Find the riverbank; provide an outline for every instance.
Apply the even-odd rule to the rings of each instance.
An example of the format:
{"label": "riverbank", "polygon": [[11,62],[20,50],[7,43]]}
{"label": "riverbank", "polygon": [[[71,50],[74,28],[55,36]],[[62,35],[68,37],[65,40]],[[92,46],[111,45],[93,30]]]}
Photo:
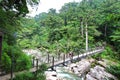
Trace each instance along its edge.
{"label": "riverbank", "polygon": [[56,67],[56,71],[47,71],[45,72],[46,78],[46,80],[108,80],[112,79],[113,80],[117,80],[117,78],[111,74],[107,72],[106,73],[105,67],[107,67],[108,63],[106,61],[108,60],[104,60],[98,61],[94,59],[90,58],[91,59],[82,59],[81,61],[69,64],[66,66],[60,67]]}

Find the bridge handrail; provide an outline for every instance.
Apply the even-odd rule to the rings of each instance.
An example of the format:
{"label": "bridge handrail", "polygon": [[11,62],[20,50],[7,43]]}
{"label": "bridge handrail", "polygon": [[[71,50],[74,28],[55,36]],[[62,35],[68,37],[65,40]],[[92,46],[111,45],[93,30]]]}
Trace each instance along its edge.
{"label": "bridge handrail", "polygon": [[[50,64],[54,62],[54,63],[58,61],[63,61],[64,63],[65,59],[70,58],[73,59],[74,56],[80,56],[81,55],[81,56],[87,56],[87,55],[91,55],[90,52],[93,54],[95,53],[95,51],[100,50],[103,51],[104,50],[104,46],[100,46],[93,49],[92,47],[92,50],[88,50],[88,51],[84,52],[84,54],[78,54],[78,55],[76,55],[74,53],[72,55],[74,55],[74,56],[70,57],[69,53],[68,54],[65,54],[64,53],[59,55],[59,59],[58,59],[58,55],[55,57],[56,56],[50,55],[50,54],[47,54],[46,59],[44,61],[40,61],[43,60],[41,57],[39,60],[38,58],[36,59],[36,66],[39,65],[44,62],[44,63]],[[35,64],[33,64],[33,68]],[[37,63],[37,62],[39,62]],[[38,61],[37,60],[38,60]],[[35,62],[34,62],[35,63]]]}

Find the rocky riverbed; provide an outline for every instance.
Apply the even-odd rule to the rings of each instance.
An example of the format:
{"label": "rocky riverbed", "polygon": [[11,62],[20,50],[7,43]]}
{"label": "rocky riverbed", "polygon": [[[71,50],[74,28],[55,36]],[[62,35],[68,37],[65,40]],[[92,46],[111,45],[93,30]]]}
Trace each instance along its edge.
{"label": "rocky riverbed", "polygon": [[[111,74],[106,72],[105,67],[109,66],[108,65],[107,63],[109,63],[109,64],[111,63],[106,60],[102,60],[98,61],[94,59],[90,58],[88,59],[82,59],[81,61],[73,63],[67,64],[67,66],[58,67],[57,66],[55,70],[57,71],[47,71],[45,72],[46,78],[46,80],[112,80],[110,79],[114,80],[117,80],[117,78]],[[31,55],[39,59],[41,59],[40,61],[44,61],[42,62],[46,61],[46,56],[41,55],[41,52],[38,50],[22,50],[29,55]],[[41,58],[42,56],[42,59]]]}
{"label": "rocky riverbed", "polygon": [[[112,80],[110,79],[114,80],[117,80],[117,78],[111,74],[107,72],[106,73],[105,67],[108,65],[103,61],[97,61],[93,59],[82,59],[81,61],[74,63],[69,64],[66,66],[60,67],[56,67],[56,71],[47,71],[45,72],[46,78],[46,80]],[[93,64],[97,62],[97,65]]]}

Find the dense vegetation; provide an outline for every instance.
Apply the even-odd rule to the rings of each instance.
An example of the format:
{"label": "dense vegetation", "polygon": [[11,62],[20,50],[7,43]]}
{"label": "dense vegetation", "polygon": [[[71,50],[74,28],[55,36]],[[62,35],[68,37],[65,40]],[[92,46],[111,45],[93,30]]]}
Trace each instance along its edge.
{"label": "dense vegetation", "polygon": [[38,1],[36,0],[28,0],[30,1],[24,0],[0,0],[0,37],[1,35],[3,36],[2,47],[2,57],[0,61],[0,71],[1,69],[6,73],[10,72],[12,64],[13,66],[14,64],[13,69],[13,71],[19,71],[23,70],[28,69],[31,67],[31,61],[30,57],[23,53],[21,49],[17,44],[17,40],[16,42],[17,36],[17,32],[21,30],[22,28],[20,23],[20,19],[24,17],[28,12],[27,3],[30,5],[37,5],[38,3]]}
{"label": "dense vegetation", "polygon": [[44,72],[44,71],[48,69],[47,68],[46,64],[41,64],[43,65],[40,65],[38,70],[35,72],[34,73],[30,72],[26,72],[18,74],[17,74],[13,80],[46,80],[46,78]]}
{"label": "dense vegetation", "polygon": [[[38,48],[45,51],[49,51],[51,54],[55,54],[63,52],[65,53],[69,53],[71,51],[75,53],[79,53],[78,52],[82,53],[84,48],[85,51],[85,42],[86,36],[85,34],[86,30],[86,26],[87,24],[88,33],[88,37],[89,49],[93,48],[97,46],[104,46],[105,43],[106,45],[106,47],[104,52],[100,55],[97,55],[94,57],[99,58],[106,58],[110,60],[114,61],[118,64],[115,66],[114,64],[112,68],[108,68],[108,71],[114,74],[117,76],[118,76],[120,69],[118,68],[120,64],[118,61],[119,60],[120,60],[120,35],[120,8],[120,1],[118,0],[81,0],[83,1],[79,3],[75,2],[72,2],[64,4],[61,9],[59,13],[56,13],[56,10],[52,8],[51,9],[50,8],[48,13],[43,12],[31,19],[23,19],[21,22],[23,28],[22,31],[19,32],[18,40],[17,40],[19,45],[23,48]],[[117,72],[115,73],[112,72]]]}
{"label": "dense vegetation", "polygon": [[[0,31],[4,33],[3,48],[3,53],[2,57],[3,67],[6,71],[7,72],[9,72],[12,59],[13,56],[14,58],[14,63],[16,66],[15,71],[26,69],[29,69],[31,64],[30,59],[29,57],[24,54],[21,50],[21,49],[25,49],[32,48],[32,49],[37,48],[41,50],[48,51],[52,54],[55,54],[63,52],[64,53],[68,53],[71,51],[75,53],[78,52],[82,52],[83,49],[85,49],[86,29],[87,27],[88,33],[88,40],[89,46],[88,44],[89,49],[91,49],[97,46],[101,46],[106,43],[106,50],[98,57],[110,59],[115,61],[120,60],[120,1],[118,0],[83,0],[80,2],[72,2],[64,4],[64,5],[57,14],[55,9],[51,8],[48,13],[45,12],[41,13],[33,18],[25,18],[21,17],[24,16],[28,11],[27,6],[26,8],[26,4],[23,0],[23,6],[18,7],[20,6],[16,5],[21,3],[7,3],[6,1],[2,1],[0,2],[2,6],[0,6]],[[12,11],[11,8],[13,4],[15,4],[14,8],[19,11],[18,12]],[[119,66],[115,67],[112,67],[112,69],[120,71],[120,70]],[[25,66],[21,68],[20,65],[24,65]],[[6,10],[2,9],[4,8],[8,8]],[[37,3],[37,0],[33,0]],[[24,6],[24,9],[20,8]],[[113,69],[116,68],[118,69]]]}
{"label": "dense vegetation", "polygon": [[17,40],[19,45],[23,48],[40,48],[40,49],[44,48],[49,50],[50,51],[56,50],[63,51],[67,50],[68,52],[71,51],[76,51],[73,49],[85,49],[85,40],[86,24],[88,27],[88,33],[89,49],[96,47],[94,46],[99,46],[103,45],[103,42],[107,43],[109,47],[113,49],[113,54],[117,53],[119,59],[119,52],[120,45],[119,47],[120,41],[119,43],[120,35],[119,37],[120,31],[120,21],[120,10],[119,6],[120,2],[119,0],[100,0],[102,1],[96,0],[83,0],[83,1],[79,3],[75,2],[66,3],[61,9],[59,13],[58,12],[57,14],[55,9],[49,9],[49,12],[47,13],[43,12],[31,19],[22,19],[21,21],[22,29],[18,34],[18,38]]}

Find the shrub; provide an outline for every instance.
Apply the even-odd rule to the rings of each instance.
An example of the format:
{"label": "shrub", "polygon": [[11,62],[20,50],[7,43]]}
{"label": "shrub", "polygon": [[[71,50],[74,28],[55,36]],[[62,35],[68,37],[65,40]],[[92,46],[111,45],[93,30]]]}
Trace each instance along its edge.
{"label": "shrub", "polygon": [[21,55],[16,59],[15,67],[16,65],[15,70],[16,71],[27,70],[31,68],[32,67],[32,63],[31,62],[30,57],[23,53],[19,54]]}
{"label": "shrub", "polygon": [[9,56],[5,53],[2,55],[2,64],[1,62],[2,66],[2,69],[6,72],[10,72],[11,64],[11,60]]}
{"label": "shrub", "polygon": [[114,52],[111,46],[106,46],[105,49],[99,56],[102,58],[111,59],[109,60],[114,59],[118,59],[118,55],[117,57],[118,53],[117,55],[115,51]]}
{"label": "shrub", "polygon": [[44,72],[47,68],[46,64],[43,64],[39,66],[41,68],[39,70],[33,73],[31,72],[27,72],[19,74],[17,74],[13,80],[46,80],[46,78]]}
{"label": "shrub", "polygon": [[10,50],[11,48],[10,52],[12,53],[9,53],[9,57],[10,55],[12,59],[13,57],[13,61],[14,71],[16,71],[27,70],[31,68],[31,66],[32,66],[30,57],[21,51],[21,49],[17,46],[10,46]]}
{"label": "shrub", "polygon": [[105,69],[107,70],[107,71],[112,74],[116,76],[116,78],[117,76],[119,80],[120,78],[120,65],[111,65]]}
{"label": "shrub", "polygon": [[44,63],[40,65],[38,71],[38,72],[42,73],[47,70],[47,65]]}
{"label": "shrub", "polygon": [[26,55],[26,54],[22,52],[20,48],[16,45],[12,45],[12,46],[9,45],[5,42],[3,42],[3,52],[4,54],[2,56],[2,66],[3,64],[2,70],[6,72],[6,73],[10,72],[11,60],[13,63],[13,70],[15,71],[19,71],[24,70],[32,68],[30,67],[32,66],[30,57]]}
{"label": "shrub", "polygon": [[33,74],[29,72],[24,72],[26,73],[17,74],[13,80],[31,80],[35,77],[34,76]]}

